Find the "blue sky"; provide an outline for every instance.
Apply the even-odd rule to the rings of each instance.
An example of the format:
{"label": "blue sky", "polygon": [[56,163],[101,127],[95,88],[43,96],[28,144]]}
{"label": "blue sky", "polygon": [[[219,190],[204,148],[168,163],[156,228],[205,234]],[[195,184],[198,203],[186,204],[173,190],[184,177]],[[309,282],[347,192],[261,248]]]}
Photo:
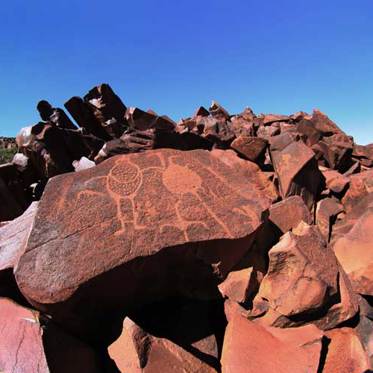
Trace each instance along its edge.
{"label": "blue sky", "polygon": [[112,0],[66,0],[62,1],[28,0],[13,0],[2,4],[0,11],[0,135],[14,135],[20,127],[39,121],[35,107],[38,100],[47,99],[60,108],[70,96],[85,94],[92,87],[101,82],[109,82],[128,106],[137,106],[145,109],[152,108],[161,114],[167,114],[176,119],[190,115],[200,105],[208,106],[213,98],[233,113],[241,112],[245,106],[251,106],[256,113],[290,113],[300,110],[309,111],[316,107],[325,112],[359,143],[373,143],[373,0],[318,0],[314,1],[292,0],[239,0],[189,1],[139,0],[128,1]]}

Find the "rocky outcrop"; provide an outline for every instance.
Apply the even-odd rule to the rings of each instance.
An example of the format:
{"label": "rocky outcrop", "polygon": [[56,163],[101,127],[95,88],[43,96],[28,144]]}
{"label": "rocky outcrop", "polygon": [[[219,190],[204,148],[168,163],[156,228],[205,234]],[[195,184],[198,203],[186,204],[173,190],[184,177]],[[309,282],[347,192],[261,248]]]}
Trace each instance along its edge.
{"label": "rocky outcrop", "polygon": [[324,114],[317,110],[310,114],[299,112],[292,115],[270,114],[257,115],[249,108],[234,116],[215,101],[209,108],[199,107],[191,117],[175,122],[167,116],[126,105],[108,84],[102,84],[90,90],[83,98],[73,97],[64,104],[68,113],[44,100],[37,106],[42,121],[22,129],[17,137],[18,152],[10,163],[0,167],[0,309],[0,372],[134,372],[242,373],[259,372],[299,373],[370,372],[373,359],[373,260],[372,233],[373,183],[373,147],[358,145]]}

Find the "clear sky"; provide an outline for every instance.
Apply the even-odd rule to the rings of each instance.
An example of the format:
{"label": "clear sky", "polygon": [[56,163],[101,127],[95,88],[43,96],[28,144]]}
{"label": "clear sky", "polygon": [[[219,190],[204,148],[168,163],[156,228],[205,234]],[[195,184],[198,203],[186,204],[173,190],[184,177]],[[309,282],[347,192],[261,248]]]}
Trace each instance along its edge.
{"label": "clear sky", "polygon": [[0,12],[0,135],[15,135],[19,128],[39,121],[35,107],[39,99],[48,99],[55,106],[60,106],[73,95],[83,95],[92,87],[101,82],[108,82],[121,97],[127,106],[137,106],[144,109],[152,108],[160,114],[167,114],[176,120],[189,115],[200,105],[208,106],[213,98],[233,113],[241,112],[245,106],[250,106],[256,112],[289,114],[300,110],[309,111],[316,107],[326,113],[359,143],[373,143],[373,0],[367,0],[210,0],[135,0],[131,1],[121,0],[14,0],[2,2]]}

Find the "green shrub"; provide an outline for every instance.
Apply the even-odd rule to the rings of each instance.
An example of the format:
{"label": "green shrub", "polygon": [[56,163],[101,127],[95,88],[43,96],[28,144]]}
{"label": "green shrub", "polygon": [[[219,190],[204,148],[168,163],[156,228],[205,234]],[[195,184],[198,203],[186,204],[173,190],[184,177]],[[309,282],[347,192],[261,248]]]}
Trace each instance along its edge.
{"label": "green shrub", "polygon": [[17,152],[17,148],[15,147],[10,149],[0,148],[0,164],[6,163],[11,161],[16,153]]}

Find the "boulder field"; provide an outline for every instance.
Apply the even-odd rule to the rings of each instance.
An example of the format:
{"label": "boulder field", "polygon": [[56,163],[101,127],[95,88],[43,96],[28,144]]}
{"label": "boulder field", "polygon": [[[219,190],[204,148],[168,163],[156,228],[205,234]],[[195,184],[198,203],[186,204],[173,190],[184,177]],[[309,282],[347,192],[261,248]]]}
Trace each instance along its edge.
{"label": "boulder field", "polygon": [[310,114],[299,112],[292,115],[256,114],[249,108],[234,116],[215,101],[209,108],[199,107],[193,115],[176,123],[167,116],[125,105],[107,83],[92,88],[84,97],[73,97],[64,104],[68,114],[44,100],[36,105],[42,121],[20,131],[16,139],[18,151],[11,162],[0,166],[0,373],[159,373],[370,373],[373,365],[373,145],[359,146],[319,109]]}

